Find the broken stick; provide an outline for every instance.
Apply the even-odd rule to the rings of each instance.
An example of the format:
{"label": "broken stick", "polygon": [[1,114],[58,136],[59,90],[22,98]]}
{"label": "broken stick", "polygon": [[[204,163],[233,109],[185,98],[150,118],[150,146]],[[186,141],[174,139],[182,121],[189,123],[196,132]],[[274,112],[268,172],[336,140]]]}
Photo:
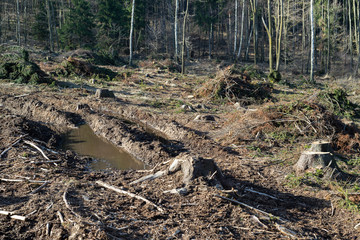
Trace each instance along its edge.
{"label": "broken stick", "polygon": [[279,220],[284,222],[288,222],[288,220],[282,218],[266,212],[249,205],[238,201],[236,200],[221,196],[222,195],[214,194],[214,196],[231,202],[235,203],[248,208],[252,210],[258,211],[259,212],[270,217],[275,217],[279,219]]}
{"label": "broken stick", "polygon": [[155,204],[149,200],[145,198],[135,194],[128,192],[124,190],[120,189],[108,184],[101,181],[97,181],[95,182],[101,186],[114,191],[118,193],[127,195],[133,198],[135,198],[143,201],[155,207],[158,211],[163,212],[165,210]]}
{"label": "broken stick", "polygon": [[5,150],[1,152],[0,157],[1,159],[3,155],[8,151],[15,145],[20,142],[23,137],[27,136],[27,134],[24,135],[22,135],[18,138],[11,144],[10,145],[10,146],[5,149]]}
{"label": "broken stick", "polygon": [[13,215],[13,212],[11,212],[0,210],[0,214],[8,216],[10,216],[10,218],[18,220],[25,221],[26,219],[26,217],[24,216],[17,215]]}
{"label": "broken stick", "polygon": [[43,184],[42,185],[31,192],[28,194],[34,194],[38,192],[48,184],[50,182],[46,182]]}
{"label": "broken stick", "polygon": [[45,159],[49,161],[50,161],[50,160],[42,150],[41,148],[40,148],[34,143],[30,141],[26,140],[24,140],[24,144],[25,143],[33,147],[40,152]]}

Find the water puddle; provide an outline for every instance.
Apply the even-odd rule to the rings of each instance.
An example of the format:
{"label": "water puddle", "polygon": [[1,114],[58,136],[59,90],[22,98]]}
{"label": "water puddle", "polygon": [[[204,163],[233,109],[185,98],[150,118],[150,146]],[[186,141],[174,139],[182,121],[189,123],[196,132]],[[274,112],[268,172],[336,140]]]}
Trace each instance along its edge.
{"label": "water puddle", "polygon": [[63,148],[67,150],[72,150],[80,155],[89,156],[95,159],[91,164],[90,168],[93,170],[125,169],[143,169],[146,167],[142,162],[135,159],[128,153],[116,147],[111,143],[97,136],[88,125],[85,124],[76,129],[73,129],[66,134],[64,141]]}

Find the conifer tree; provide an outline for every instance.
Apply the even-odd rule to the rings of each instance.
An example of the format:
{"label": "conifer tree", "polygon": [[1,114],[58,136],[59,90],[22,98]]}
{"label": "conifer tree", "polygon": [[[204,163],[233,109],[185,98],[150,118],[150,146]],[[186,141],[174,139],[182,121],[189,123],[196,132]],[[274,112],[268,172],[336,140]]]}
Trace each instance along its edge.
{"label": "conifer tree", "polygon": [[48,39],[48,35],[49,35],[48,31],[47,20],[47,15],[45,7],[45,3],[44,1],[40,1],[38,2],[37,11],[35,15],[35,20],[31,28],[34,38],[39,41],[44,41]]}
{"label": "conifer tree", "polygon": [[94,38],[93,31],[94,25],[93,21],[94,17],[90,9],[89,3],[85,0],[72,0],[72,6],[70,9],[69,15],[66,18],[65,22],[59,32],[59,37],[62,48],[70,49],[74,49],[80,47],[91,47],[91,43],[93,43],[95,39]]}
{"label": "conifer tree", "polygon": [[98,11],[96,15],[97,25],[97,48],[103,50],[103,51],[107,50],[106,54],[114,55],[120,46],[120,41],[122,40],[122,36],[127,30],[127,24],[125,24],[125,12],[124,7],[120,1],[108,0],[98,0]]}

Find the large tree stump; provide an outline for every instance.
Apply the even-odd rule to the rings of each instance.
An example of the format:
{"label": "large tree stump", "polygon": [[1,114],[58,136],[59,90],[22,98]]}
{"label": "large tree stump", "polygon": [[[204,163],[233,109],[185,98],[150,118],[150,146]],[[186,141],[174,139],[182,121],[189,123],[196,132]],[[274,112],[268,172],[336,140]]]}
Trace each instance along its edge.
{"label": "large tree stump", "polygon": [[180,170],[183,174],[183,183],[188,186],[194,178],[201,176],[209,176],[215,174],[220,180],[222,175],[221,171],[216,164],[213,159],[209,159],[197,158],[185,153],[174,159],[168,169],[169,173],[173,173]]}
{"label": "large tree stump", "polygon": [[332,154],[329,152],[319,152],[305,151],[307,152],[303,152],[295,166],[294,165],[296,172],[302,172],[308,169],[323,169],[326,167],[335,167],[335,161]]}
{"label": "large tree stump", "polygon": [[322,169],[326,177],[332,177],[336,172],[337,176],[340,172],[333,154],[331,153],[332,149],[329,141],[318,141],[312,143],[310,150],[303,152],[298,161],[294,166],[294,168],[297,174],[310,171],[314,171],[318,169]]}

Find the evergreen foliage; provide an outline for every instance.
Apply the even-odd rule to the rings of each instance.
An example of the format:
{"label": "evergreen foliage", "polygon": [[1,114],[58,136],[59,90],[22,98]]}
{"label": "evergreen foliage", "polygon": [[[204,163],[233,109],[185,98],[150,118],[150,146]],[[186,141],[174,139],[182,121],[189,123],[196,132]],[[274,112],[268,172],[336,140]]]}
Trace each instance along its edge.
{"label": "evergreen foliage", "polygon": [[59,31],[59,38],[62,48],[69,49],[73,49],[81,47],[89,48],[94,41],[94,36],[93,31],[94,25],[93,21],[94,17],[91,11],[89,3],[85,0],[72,0],[72,6],[64,24]]}
{"label": "evergreen foliage", "polygon": [[35,39],[39,41],[43,41],[47,40],[49,35],[48,28],[47,16],[45,6],[45,1],[38,1],[37,12],[36,10],[35,20],[32,26],[32,33]]}
{"label": "evergreen foliage", "polygon": [[97,29],[97,49],[102,52],[106,55],[113,57],[118,53],[120,46],[126,32],[128,32],[128,26],[126,23],[126,19],[125,10],[123,5],[121,1],[105,0],[98,0],[98,11],[96,15],[96,19],[97,23],[96,25]]}

